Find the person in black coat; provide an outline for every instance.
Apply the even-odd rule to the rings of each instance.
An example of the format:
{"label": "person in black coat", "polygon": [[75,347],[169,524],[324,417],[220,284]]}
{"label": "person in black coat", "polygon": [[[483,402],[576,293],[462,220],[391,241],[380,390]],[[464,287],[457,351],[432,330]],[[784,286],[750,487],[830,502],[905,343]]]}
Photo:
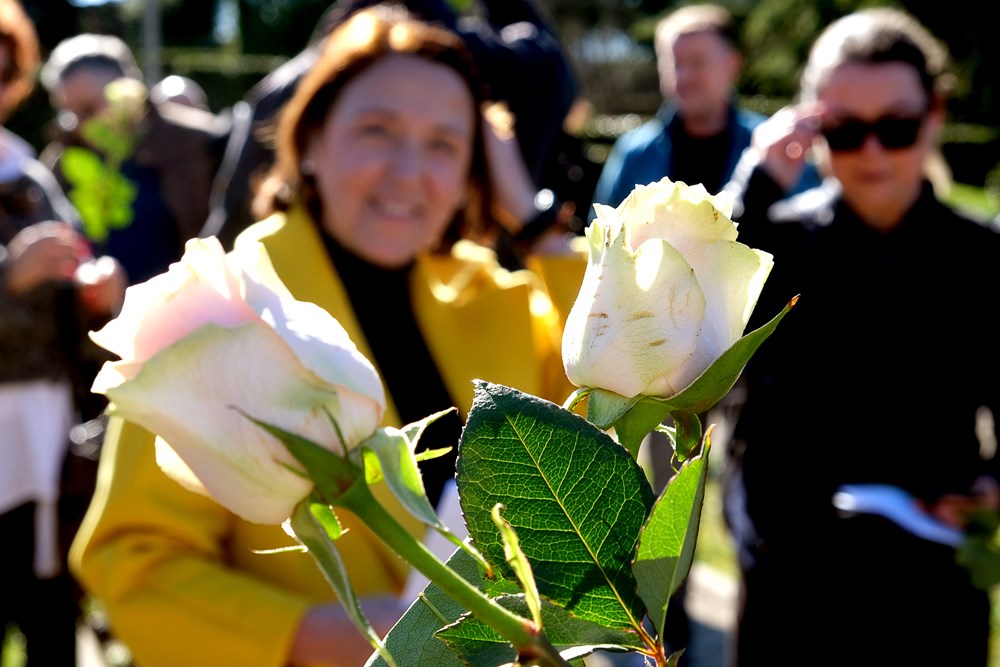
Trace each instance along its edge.
{"label": "person in black coat", "polygon": [[[857,11],[829,25],[815,43],[803,73],[799,103],[781,111],[759,127],[731,185],[741,242],[774,254],[774,265],[747,331],[775,315],[797,294],[801,297],[749,363],[741,379],[746,399],[735,425],[724,473],[726,517],[740,551],[741,587],[733,664],[739,667],[799,665],[939,665],[983,667],[989,664],[990,606],[987,592],[973,585],[968,570],[956,561],[955,544],[973,509],[998,510],[997,459],[984,453],[996,430],[981,442],[976,429],[985,408],[1000,415],[1000,351],[988,311],[1000,298],[995,272],[1000,252],[1000,234],[988,224],[975,221],[944,205],[925,174],[945,118],[948,63],[945,48],[907,13],[886,8]],[[841,492],[858,490],[895,493],[914,517],[939,521],[933,536],[870,511],[847,513]],[[810,148],[819,155],[828,175],[822,186],[779,203],[796,178]]]}

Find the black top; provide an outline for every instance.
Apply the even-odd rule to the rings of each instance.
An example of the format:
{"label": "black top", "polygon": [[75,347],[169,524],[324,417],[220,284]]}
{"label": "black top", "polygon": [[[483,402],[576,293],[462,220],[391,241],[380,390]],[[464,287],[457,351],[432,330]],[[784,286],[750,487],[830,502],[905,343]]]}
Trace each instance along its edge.
{"label": "black top", "polygon": [[705,137],[696,137],[689,134],[683,127],[683,123],[674,123],[671,134],[672,150],[670,157],[671,165],[667,165],[667,173],[672,174],[671,180],[683,182],[690,185],[699,183],[703,184],[707,191],[713,194],[719,192],[726,183],[729,176],[727,169],[731,153],[732,133],[728,128],[714,135]]}
{"label": "black top", "polygon": [[749,362],[741,379],[747,393],[727,459],[727,515],[737,540],[747,583],[739,665],[753,665],[756,658],[794,655],[797,647],[839,646],[847,636],[864,648],[862,664],[950,664],[984,666],[990,614],[985,593],[974,588],[951,548],[916,537],[881,517],[838,515],[831,498],[844,483],[884,483],[898,486],[929,502],[946,492],[967,492],[976,476],[997,474],[997,460],[982,457],[976,433],[977,407],[987,406],[1000,416],[1000,353],[990,311],[998,302],[996,268],[1000,253],[1000,233],[939,203],[929,183],[899,226],[885,233],[869,228],[842,199],[835,180],[772,207],[779,188],[759,169],[737,188],[743,208],[739,221],[739,241],[774,254],[774,265],[747,331],[772,318],[796,294],[801,298]]}
{"label": "black top", "polygon": [[[444,384],[413,313],[410,288],[412,265],[397,269],[388,269],[376,266],[346,250],[324,234],[326,247],[347,291],[353,309],[375,358],[371,360],[379,369],[388,395],[392,398],[403,424],[415,422],[439,411],[455,406]],[[432,504],[436,504],[446,480],[454,477],[456,454],[462,421],[454,410],[430,425],[421,437],[418,450],[452,447],[448,455],[420,463],[425,488]]]}

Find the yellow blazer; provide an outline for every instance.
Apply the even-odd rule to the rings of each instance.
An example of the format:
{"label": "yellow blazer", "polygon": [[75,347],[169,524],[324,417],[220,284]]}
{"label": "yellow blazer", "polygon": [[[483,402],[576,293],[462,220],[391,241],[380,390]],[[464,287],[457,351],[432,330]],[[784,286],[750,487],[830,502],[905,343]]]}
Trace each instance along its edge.
{"label": "yellow blazer", "polygon": [[[153,435],[137,426],[113,418],[106,438],[95,496],[71,550],[71,568],[86,589],[105,605],[113,631],[131,650],[142,667],[212,666],[283,667],[302,615],[312,604],[333,599],[333,591],[307,553],[255,554],[293,543],[280,527],[251,524],[236,517],[210,499],[185,490],[160,472],[154,461]],[[443,378],[464,419],[475,396],[471,380],[481,377],[561,403],[572,391],[561,364],[559,316],[533,273],[501,270],[490,250],[462,242],[449,256],[429,255],[418,259],[413,294],[416,317]],[[372,358],[345,291],[313,222],[300,210],[276,215],[247,229],[236,243],[264,243],[280,277],[297,299],[316,302],[337,317],[364,354]],[[339,513],[351,531],[338,542],[358,594],[400,593],[408,568],[348,512]],[[400,426],[391,400],[385,424]],[[423,530],[410,520],[413,531]]]}

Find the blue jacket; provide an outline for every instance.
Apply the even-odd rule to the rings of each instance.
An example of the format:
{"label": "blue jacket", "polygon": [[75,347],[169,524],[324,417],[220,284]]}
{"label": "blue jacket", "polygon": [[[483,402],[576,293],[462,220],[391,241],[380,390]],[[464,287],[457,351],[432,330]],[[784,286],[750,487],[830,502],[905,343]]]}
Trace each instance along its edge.
{"label": "blue jacket", "polygon": [[[658,111],[655,118],[620,136],[615,142],[603,168],[595,189],[594,202],[615,206],[619,205],[631,192],[637,184],[646,184],[658,181],[665,177],[673,178],[672,167],[672,134],[680,122],[675,104],[664,104]],[[729,132],[732,136],[724,181],[730,177],[743,151],[750,143],[752,130],[766,118],[763,114],[733,106],[730,110]],[[591,209],[590,220],[595,216]]]}

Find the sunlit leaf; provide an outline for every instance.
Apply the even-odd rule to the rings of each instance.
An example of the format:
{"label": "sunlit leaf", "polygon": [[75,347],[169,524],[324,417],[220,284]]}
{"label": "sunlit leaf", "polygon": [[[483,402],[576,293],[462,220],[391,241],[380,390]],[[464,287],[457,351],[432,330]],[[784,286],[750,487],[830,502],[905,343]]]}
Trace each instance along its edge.
{"label": "sunlit leaf", "polygon": [[616,628],[640,628],[644,611],[630,567],[640,530],[654,498],[644,472],[620,445],[586,420],[554,404],[501,385],[476,380],[476,396],[459,447],[457,467],[460,499],[470,536],[488,561],[511,577],[504,560],[504,544],[490,517],[490,509],[499,502],[505,507],[504,517],[517,532],[523,552],[531,563],[541,597],[564,607],[581,619]]}
{"label": "sunlit leaf", "polygon": [[[598,624],[576,618],[563,608],[544,602],[541,608],[542,623],[546,630],[546,637],[566,660],[580,659],[598,650],[617,651],[639,651],[646,648],[635,632],[604,627]],[[517,657],[514,648],[497,633],[479,619],[472,616],[464,616],[457,622],[444,628],[437,636],[473,665],[506,665]],[[529,610],[523,595],[508,595],[497,598],[497,602],[506,608],[520,615],[526,615]]]}
{"label": "sunlit leaf", "polygon": [[679,588],[688,575],[694,556],[707,478],[710,430],[702,452],[684,463],[677,474],[672,477],[656,503],[642,532],[633,569],[638,585],[638,592],[646,604],[649,616],[657,632],[661,635],[670,598]]}

